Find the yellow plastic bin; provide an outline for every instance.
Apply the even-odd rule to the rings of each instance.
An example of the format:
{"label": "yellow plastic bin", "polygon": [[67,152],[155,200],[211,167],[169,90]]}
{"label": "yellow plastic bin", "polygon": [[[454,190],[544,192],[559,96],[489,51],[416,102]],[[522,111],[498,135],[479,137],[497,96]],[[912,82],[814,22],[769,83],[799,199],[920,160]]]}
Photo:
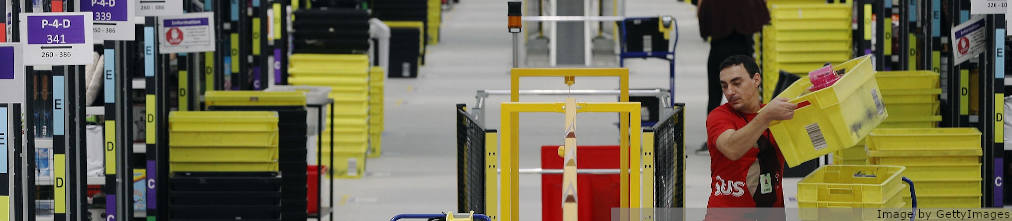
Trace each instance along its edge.
{"label": "yellow plastic bin", "polygon": [[[364,175],[366,164],[366,151],[363,149],[359,150],[334,150],[334,157],[333,161],[334,165],[334,175],[336,178],[355,179],[360,178]],[[324,161],[324,165],[330,165],[330,152],[323,152],[322,160]]]}
{"label": "yellow plastic bin", "polygon": [[955,149],[960,150],[975,150],[980,151],[980,146],[981,132],[975,128],[897,128],[895,129],[875,129],[868,137],[866,142],[869,150],[951,150]]}
{"label": "yellow plastic bin", "polygon": [[910,197],[909,187],[901,180],[905,169],[900,166],[870,166],[848,165],[828,165],[820,168],[807,176],[798,183],[798,198],[799,212],[799,217],[803,220],[815,220],[830,214],[820,214],[819,210],[803,209],[807,208],[909,208],[910,204],[903,202],[903,197]]}
{"label": "yellow plastic bin", "polygon": [[934,72],[920,70],[922,71],[881,71],[876,74],[876,78],[879,82],[881,88],[886,89],[935,89],[940,88],[939,83],[939,74]]}
{"label": "yellow plastic bin", "polygon": [[177,162],[254,162],[278,160],[278,149],[266,147],[186,147],[172,146],[170,149],[170,161]]}
{"label": "yellow plastic bin", "polygon": [[933,128],[938,127],[938,123],[943,119],[940,115],[935,115],[933,116],[891,116],[884,121],[878,128]]}
{"label": "yellow plastic bin", "polygon": [[922,195],[966,195],[981,194],[981,178],[980,176],[973,178],[919,178],[906,176],[914,182],[916,188],[916,192],[919,198]]}
{"label": "yellow plastic bin", "polygon": [[[919,182],[922,179],[981,179],[981,163],[940,163],[939,164],[923,165],[914,164],[902,165],[908,168],[904,175],[909,178]],[[921,185],[917,185],[918,189],[920,189]]]}
{"label": "yellow plastic bin", "polygon": [[769,6],[770,10],[770,15],[772,19],[779,21],[779,19],[837,19],[850,20],[852,9],[849,4],[825,4],[825,1],[813,4],[772,4]]}
{"label": "yellow plastic bin", "polygon": [[276,112],[258,111],[245,111],[241,112],[229,111],[191,111],[179,112],[175,111],[169,113],[169,146],[206,147],[272,147],[276,149],[278,144],[278,117]]}
{"label": "yellow plastic bin", "polygon": [[864,56],[835,66],[834,70],[842,70],[846,73],[832,86],[808,93],[808,88],[812,85],[806,77],[794,83],[777,97],[789,98],[791,103],[799,104],[799,108],[795,110],[793,119],[771,123],[770,129],[781,150],[788,165],[795,166],[806,161],[828,154],[846,147],[854,146],[858,143],[888,116],[874,77],[874,71],[870,61],[870,56]]}
{"label": "yellow plastic bin", "polygon": [[205,102],[207,106],[306,106],[306,97],[305,92],[291,91],[208,91],[205,96]]}
{"label": "yellow plastic bin", "polygon": [[832,202],[879,203],[889,200],[896,189],[903,189],[905,186],[902,180],[905,168],[901,166],[863,165],[826,165],[813,172],[801,180],[798,184],[798,201],[815,202],[821,201]]}
{"label": "yellow plastic bin", "polygon": [[[922,195],[917,193],[918,208],[981,208],[981,194],[957,195]],[[911,201],[909,197],[905,197],[904,200],[909,203]]]}
{"label": "yellow plastic bin", "polygon": [[980,163],[979,156],[934,156],[926,157],[928,156],[920,157],[880,157],[874,156],[878,153],[870,150],[868,160],[869,164],[878,165],[928,165],[951,164],[965,164]]}
{"label": "yellow plastic bin", "polygon": [[890,115],[895,116],[931,116],[939,114],[939,101],[935,101],[927,102],[885,102],[885,105],[888,110]]}
{"label": "yellow plastic bin", "polygon": [[842,150],[835,152],[833,156],[833,164],[840,165],[867,165],[867,153],[863,144],[859,144],[852,147],[846,148]]}
{"label": "yellow plastic bin", "polygon": [[884,101],[887,105],[893,103],[915,103],[938,102],[942,90],[937,88],[933,89],[888,89],[880,88]]}
{"label": "yellow plastic bin", "polygon": [[217,162],[174,162],[170,160],[170,172],[175,172],[179,171],[186,172],[277,172],[279,169],[277,161],[247,162],[231,162],[227,163]]}

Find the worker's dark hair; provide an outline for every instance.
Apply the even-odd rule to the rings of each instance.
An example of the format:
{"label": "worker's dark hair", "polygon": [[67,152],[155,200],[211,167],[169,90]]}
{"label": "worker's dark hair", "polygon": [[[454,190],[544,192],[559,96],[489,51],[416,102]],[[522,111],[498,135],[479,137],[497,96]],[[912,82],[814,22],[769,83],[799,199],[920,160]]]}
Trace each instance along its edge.
{"label": "worker's dark hair", "polygon": [[759,73],[761,77],[760,69],[756,63],[754,58],[750,56],[744,55],[734,55],[727,58],[721,62],[719,70],[723,70],[730,67],[738,65],[743,65],[744,69],[749,72],[749,78],[753,77],[753,75]]}

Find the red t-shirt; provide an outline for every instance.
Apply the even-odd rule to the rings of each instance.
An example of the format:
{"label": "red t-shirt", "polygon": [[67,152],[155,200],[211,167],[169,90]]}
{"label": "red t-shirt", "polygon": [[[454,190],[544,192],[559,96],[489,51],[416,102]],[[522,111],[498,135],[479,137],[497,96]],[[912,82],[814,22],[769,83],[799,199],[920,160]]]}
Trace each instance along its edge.
{"label": "red t-shirt", "polygon": [[[750,189],[758,188],[758,178],[748,179],[750,167],[757,162],[759,150],[755,145],[743,156],[737,160],[731,160],[724,156],[716,147],[716,141],[719,136],[726,131],[732,129],[736,130],[742,128],[757,116],[757,113],[743,114],[736,111],[728,104],[724,104],[711,111],[706,119],[707,141],[711,158],[711,185],[713,189],[709,197],[708,207],[712,208],[733,207],[755,207],[756,205],[753,199],[753,193]],[[777,174],[774,175],[776,180],[774,188],[777,198],[774,207],[783,207],[782,170],[778,170]],[[780,168],[783,168],[784,159],[770,132],[767,129],[764,133],[776,149]],[[758,175],[758,166],[755,166],[753,173]]]}

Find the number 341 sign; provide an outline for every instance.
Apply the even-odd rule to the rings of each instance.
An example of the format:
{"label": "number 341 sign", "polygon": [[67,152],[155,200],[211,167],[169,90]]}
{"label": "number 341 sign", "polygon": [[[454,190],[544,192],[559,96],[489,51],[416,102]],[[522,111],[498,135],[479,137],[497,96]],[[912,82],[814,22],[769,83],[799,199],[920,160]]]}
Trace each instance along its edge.
{"label": "number 341 sign", "polygon": [[26,44],[24,48],[24,65],[84,65],[93,63],[93,31],[92,27],[93,17],[92,12],[62,12],[60,13],[25,13],[20,16],[20,28],[21,39],[26,40]]}

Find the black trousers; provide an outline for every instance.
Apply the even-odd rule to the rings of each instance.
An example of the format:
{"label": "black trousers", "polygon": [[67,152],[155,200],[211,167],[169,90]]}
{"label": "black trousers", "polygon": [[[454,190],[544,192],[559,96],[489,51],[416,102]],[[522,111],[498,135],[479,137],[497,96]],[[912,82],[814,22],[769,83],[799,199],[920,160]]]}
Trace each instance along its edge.
{"label": "black trousers", "polygon": [[720,64],[728,57],[736,55],[744,55],[752,57],[754,50],[754,43],[751,35],[746,35],[735,33],[718,40],[712,40],[707,65],[707,77],[708,97],[707,114],[720,105],[723,96],[719,78]]}

